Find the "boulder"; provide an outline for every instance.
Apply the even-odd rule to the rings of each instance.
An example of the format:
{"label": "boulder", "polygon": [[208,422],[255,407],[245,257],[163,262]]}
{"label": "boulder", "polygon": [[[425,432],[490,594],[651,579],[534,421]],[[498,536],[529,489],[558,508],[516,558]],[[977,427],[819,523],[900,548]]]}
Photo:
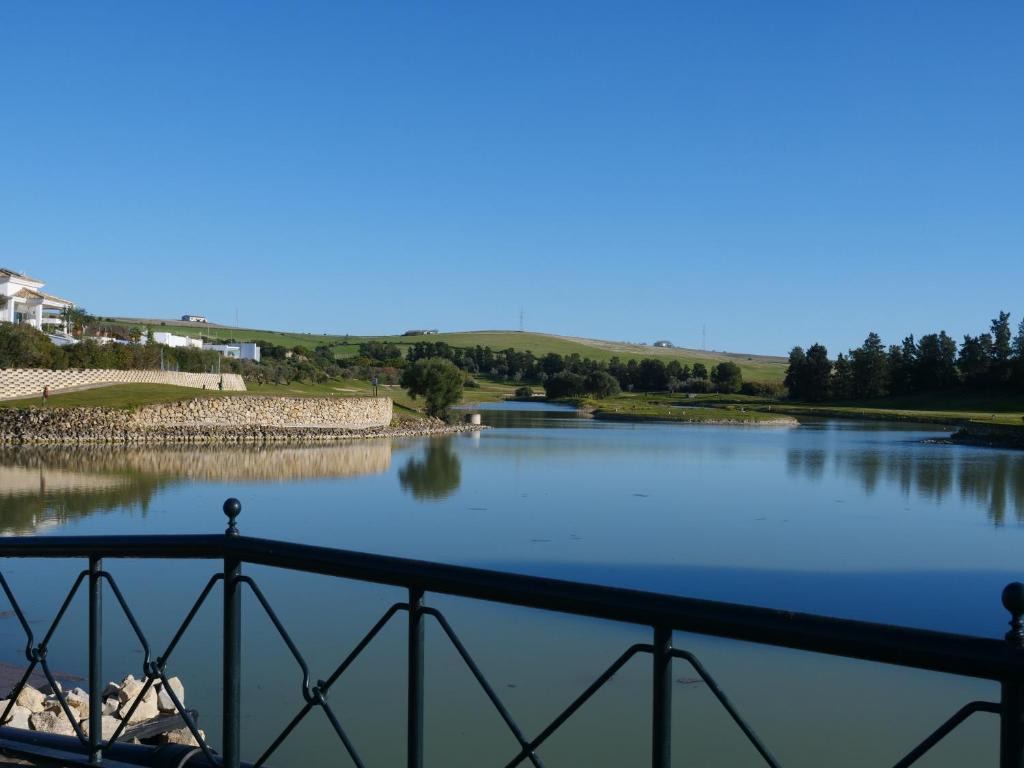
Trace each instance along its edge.
{"label": "boulder", "polygon": [[105,716],[109,715],[112,716],[116,714],[120,706],[120,702],[116,695],[114,697],[106,698],[103,703],[101,710],[101,714]]}
{"label": "boulder", "polygon": [[121,703],[129,702],[135,699],[141,691],[144,686],[143,682],[138,680],[131,675],[128,675],[120,686],[117,692],[118,697]]}
{"label": "boulder", "polygon": [[[162,743],[180,744],[198,747],[200,745],[187,727],[167,732],[161,738]],[[199,732],[205,741],[205,734],[201,729]]]}
{"label": "boulder", "polygon": [[[29,718],[32,712],[26,708],[15,704],[11,710],[3,724],[10,727],[26,729],[30,729]],[[6,710],[9,700],[2,700],[0,703],[0,715]]]}
{"label": "boulder", "polygon": [[19,693],[16,700],[17,704],[28,709],[33,713],[43,712],[46,696],[31,686],[26,684]]}
{"label": "boulder", "polygon": [[[121,721],[114,717],[110,716],[103,716],[101,719],[101,738],[106,741],[113,736],[119,726]],[[89,722],[87,718],[80,722],[84,734],[87,738],[89,734]]]}
{"label": "boulder", "polygon": [[133,702],[123,702],[117,716],[123,720],[127,718],[128,725],[139,723],[157,717],[159,713],[155,695],[153,697],[145,696],[129,717],[129,712],[131,709]]}
{"label": "boulder", "polygon": [[28,720],[33,730],[63,735],[75,735],[76,733],[72,724],[63,712],[48,710],[47,711],[39,712],[32,714]]}
{"label": "boulder", "polygon": [[158,690],[158,707],[161,712],[176,712],[173,700],[166,689],[168,686],[182,705],[184,705],[184,688],[178,677],[173,677],[168,679],[168,685],[165,686],[161,684]]}

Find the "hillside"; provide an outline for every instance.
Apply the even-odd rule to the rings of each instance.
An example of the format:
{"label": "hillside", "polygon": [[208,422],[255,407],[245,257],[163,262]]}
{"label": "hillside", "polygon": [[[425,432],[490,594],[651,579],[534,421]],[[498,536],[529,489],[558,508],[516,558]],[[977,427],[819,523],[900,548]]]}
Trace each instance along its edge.
{"label": "hillside", "polygon": [[240,328],[216,324],[202,324],[179,321],[130,318],[113,318],[117,322],[190,335],[201,335],[208,338],[266,342],[290,347],[298,345],[313,347],[326,344],[334,347],[338,359],[357,355],[359,344],[371,340],[391,342],[406,347],[421,341],[444,342],[454,347],[490,346],[494,350],[510,348],[527,351],[539,356],[552,352],[564,355],[576,354],[596,360],[607,361],[616,356],[625,361],[654,357],[666,360],[676,359],[685,364],[703,363],[709,367],[723,361],[732,361],[741,366],[745,380],[780,382],[785,376],[786,359],[782,357],[673,348],[660,348],[651,346],[530,332],[504,331],[474,331],[443,333],[421,336],[355,336],[296,333]]}

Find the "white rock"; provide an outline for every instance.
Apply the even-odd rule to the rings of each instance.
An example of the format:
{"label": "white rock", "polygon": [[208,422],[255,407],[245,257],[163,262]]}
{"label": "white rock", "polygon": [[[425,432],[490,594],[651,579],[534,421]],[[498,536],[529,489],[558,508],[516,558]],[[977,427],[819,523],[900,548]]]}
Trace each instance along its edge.
{"label": "white rock", "polygon": [[116,714],[120,706],[120,701],[116,696],[104,700],[101,710],[101,715],[110,715],[112,716]]}
{"label": "white rock", "polygon": [[63,712],[49,711],[45,711],[32,714],[29,719],[32,729],[39,731],[64,735],[75,735],[75,731],[71,721],[67,719]]}
{"label": "white rock", "polygon": [[46,698],[43,694],[31,686],[26,684],[19,693],[16,700],[17,704],[28,709],[34,713],[42,712]]}
{"label": "white rock", "polygon": [[68,705],[78,715],[78,719],[87,719],[90,712],[89,697],[87,692],[80,688],[75,688],[65,694]]}
{"label": "white rock", "polygon": [[[148,720],[156,717],[159,713],[156,703],[155,696],[151,698],[147,696],[142,699],[138,706],[127,721],[130,724],[134,724]],[[127,717],[133,702],[126,702],[121,705],[118,715],[123,721]]]}
{"label": "white rock", "polygon": [[136,679],[131,675],[128,675],[121,685],[118,691],[118,697],[121,703],[134,700],[142,689],[144,683]]}
{"label": "white rock", "polygon": [[[158,708],[163,712],[172,712],[176,711],[173,701],[171,697],[166,689],[168,686],[161,685],[158,692]],[[170,689],[178,699],[178,700],[184,706],[184,688],[178,677],[173,677],[168,679]]]}
{"label": "white rock", "polygon": [[[15,704],[11,710],[3,724],[10,727],[29,729],[29,718],[32,713],[26,708]],[[0,716],[6,710],[9,700],[2,700],[0,703]]]}
{"label": "white rock", "polygon": [[[200,746],[187,727],[167,732],[161,740],[165,743],[190,745],[191,746]],[[205,740],[205,734],[200,730],[200,733]]]}
{"label": "white rock", "polygon": [[[114,717],[110,716],[103,716],[101,719],[101,738],[104,740],[111,738],[119,726],[121,721]],[[89,723],[88,719],[84,719],[80,723],[84,734],[88,737],[89,733]]]}

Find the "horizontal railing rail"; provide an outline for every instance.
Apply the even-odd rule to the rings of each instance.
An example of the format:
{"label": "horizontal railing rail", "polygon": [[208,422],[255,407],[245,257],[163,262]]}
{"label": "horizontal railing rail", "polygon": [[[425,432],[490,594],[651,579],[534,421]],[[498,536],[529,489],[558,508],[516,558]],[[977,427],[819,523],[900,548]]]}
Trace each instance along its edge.
{"label": "horizontal railing rail", "polygon": [[[105,581],[145,650],[145,688],[166,679],[165,667],[175,646],[218,581],[224,587],[224,684],[222,756],[214,753],[179,702],[174,702],[199,744],[189,765],[240,766],[240,701],[241,593],[247,588],[265,611],[300,668],[304,707],[254,765],[263,765],[311,710],[321,707],[355,766],[365,765],[356,746],[325,699],[328,690],[383,627],[400,612],[409,616],[407,766],[423,765],[423,630],[425,620],[437,622],[521,746],[509,767],[526,760],[536,766],[544,765],[537,749],[620,668],[640,653],[653,657],[652,766],[666,768],[670,764],[671,666],[674,658],[691,665],[764,760],[771,767],[779,764],[694,654],[672,647],[672,632],[686,632],[1000,682],[1001,702],[969,702],[895,765],[910,766],[973,713],[992,712],[1000,715],[1000,768],[1024,768],[1024,584],[1011,584],[1003,592],[1003,604],[1012,617],[1005,639],[984,638],[475,568],[241,536],[236,521],[241,504],[229,499],[224,508],[230,520],[226,535],[66,536],[0,538],[0,558],[88,558],[89,568],[80,574],[50,630],[38,645],[6,580],[0,583],[26,633],[29,666],[21,685],[38,663],[49,677],[46,655],[48,641],[80,585],[89,591],[90,694],[99,706],[102,586]],[[652,627],[653,643],[634,645],[622,655],[542,733],[531,739],[522,731],[442,612],[423,603],[425,594],[441,594]],[[329,679],[311,683],[309,667],[253,577],[242,574],[242,565],[259,565],[393,586],[407,590],[409,601],[393,605]],[[152,659],[147,640],[112,575],[101,567],[104,559],[158,558],[223,561],[223,570],[212,577],[162,655]],[[99,728],[98,718],[87,736],[75,723],[77,737],[66,737],[68,755],[83,748],[90,765],[110,760],[115,745],[92,736]],[[25,755],[26,736],[0,727],[0,747],[16,746]]]}

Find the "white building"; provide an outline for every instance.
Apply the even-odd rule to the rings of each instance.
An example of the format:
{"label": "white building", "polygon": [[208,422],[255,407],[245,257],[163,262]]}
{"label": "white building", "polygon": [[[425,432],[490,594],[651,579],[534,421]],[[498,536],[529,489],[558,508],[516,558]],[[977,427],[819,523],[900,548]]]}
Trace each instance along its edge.
{"label": "white building", "polygon": [[236,342],[227,344],[203,344],[203,350],[209,350],[218,351],[224,356],[236,359],[251,360],[256,362],[260,362],[261,356],[260,348],[258,344],[251,342]]}
{"label": "white building", "polygon": [[181,316],[181,320],[187,322],[208,323],[209,321],[205,316],[197,315],[186,314]]}
{"label": "white building", "polygon": [[41,331],[54,332],[62,332],[66,331],[62,313],[65,309],[74,307],[73,302],[42,292],[44,282],[20,273],[4,268],[0,268],[0,303],[5,303],[0,309],[0,321],[27,324]]}
{"label": "white building", "polygon": [[188,347],[202,349],[204,344],[201,339],[176,335],[168,332],[153,332],[151,336],[154,342],[168,346],[177,348],[182,347]]}

